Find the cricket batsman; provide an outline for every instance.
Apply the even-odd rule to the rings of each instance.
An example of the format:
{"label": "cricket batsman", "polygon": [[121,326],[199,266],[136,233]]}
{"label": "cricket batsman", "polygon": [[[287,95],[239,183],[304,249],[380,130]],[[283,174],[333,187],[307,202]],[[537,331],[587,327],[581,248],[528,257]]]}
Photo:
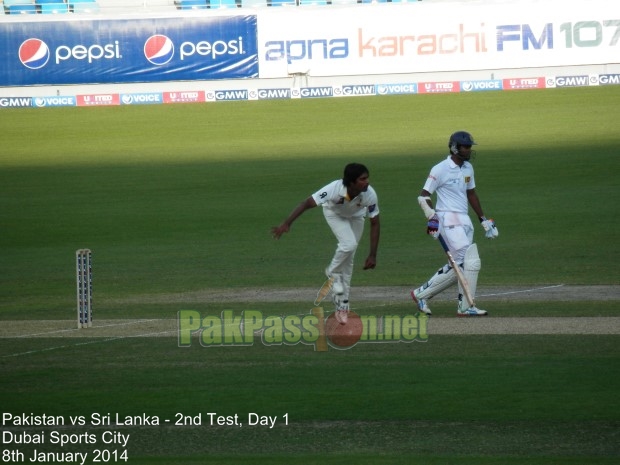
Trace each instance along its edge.
{"label": "cricket batsman", "polygon": [[[478,217],[488,239],[498,238],[498,231],[493,220],[485,217],[481,204],[475,189],[474,169],[470,161],[472,154],[472,146],[476,144],[471,134],[465,131],[457,131],[450,136],[448,144],[450,153],[447,158],[433,167],[417,199],[420,206],[427,220],[427,234],[436,239],[441,235],[445,241],[454,260],[461,267],[471,295],[475,295],[481,263],[478,253],[477,245],[473,242],[474,228],[468,213],[469,205]],[[428,300],[455,284],[458,280],[455,271],[448,263],[438,270],[428,281],[418,288],[411,290],[411,296],[420,311],[430,316],[431,311],[428,305]],[[486,316],[488,312],[466,302],[463,298],[464,290],[459,282],[457,316],[469,317]],[[436,207],[430,196],[436,192]]]}

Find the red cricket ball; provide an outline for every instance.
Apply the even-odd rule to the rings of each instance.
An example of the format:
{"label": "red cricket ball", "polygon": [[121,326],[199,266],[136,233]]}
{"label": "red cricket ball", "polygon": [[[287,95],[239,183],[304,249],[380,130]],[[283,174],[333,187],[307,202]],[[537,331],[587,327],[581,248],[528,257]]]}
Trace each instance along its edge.
{"label": "red cricket ball", "polygon": [[363,326],[362,321],[359,315],[352,311],[348,312],[348,320],[346,324],[341,324],[335,317],[335,313],[330,314],[325,324],[325,330],[328,338],[335,346],[346,348],[353,346],[360,340],[363,332]]}

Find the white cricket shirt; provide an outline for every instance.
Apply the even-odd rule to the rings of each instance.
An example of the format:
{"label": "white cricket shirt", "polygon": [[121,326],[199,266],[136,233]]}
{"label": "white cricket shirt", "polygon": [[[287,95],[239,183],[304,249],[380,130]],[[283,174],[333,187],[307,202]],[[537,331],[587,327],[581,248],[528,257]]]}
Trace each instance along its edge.
{"label": "white cricket shirt", "polygon": [[371,219],[379,214],[378,199],[375,190],[369,185],[366,192],[362,192],[352,200],[348,198],[347,190],[343,183],[342,179],[338,179],[325,186],[313,194],[312,196],[317,205],[331,210],[335,213],[345,218],[358,217],[368,215]]}
{"label": "white cricket shirt", "polygon": [[472,165],[466,160],[460,168],[448,155],[447,159],[439,163],[432,168],[423,189],[431,193],[437,192],[437,198],[435,206],[435,210],[439,212],[449,212],[468,213],[468,203],[466,191],[475,188],[474,171]]}

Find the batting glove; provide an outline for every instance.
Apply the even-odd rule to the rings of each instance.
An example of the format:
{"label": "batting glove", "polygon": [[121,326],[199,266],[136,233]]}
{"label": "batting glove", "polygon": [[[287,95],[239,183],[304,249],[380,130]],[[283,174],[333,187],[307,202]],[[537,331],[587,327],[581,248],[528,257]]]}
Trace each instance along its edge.
{"label": "batting glove", "polygon": [[497,228],[493,219],[486,219],[486,217],[481,217],[480,219],[482,227],[484,228],[485,232],[485,237],[489,239],[493,239],[497,237],[499,233]]}
{"label": "batting glove", "polygon": [[439,224],[439,220],[438,216],[435,214],[429,218],[427,224],[427,234],[432,236],[433,238],[437,239],[439,235],[439,230],[438,232]]}

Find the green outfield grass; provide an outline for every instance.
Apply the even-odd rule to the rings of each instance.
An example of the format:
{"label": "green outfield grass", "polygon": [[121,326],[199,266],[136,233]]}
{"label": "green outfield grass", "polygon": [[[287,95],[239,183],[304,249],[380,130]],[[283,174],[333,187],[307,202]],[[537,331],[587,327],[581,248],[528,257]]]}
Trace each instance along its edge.
{"label": "green outfield grass", "polygon": [[[479,141],[475,162],[477,189],[487,214],[496,220],[501,236],[486,242],[479,227],[476,236],[482,259],[481,286],[618,285],[618,229],[620,86],[446,95],[422,95],[100,108],[7,109],[0,112],[3,148],[0,152],[0,325],[20,320],[75,320],[75,249],[87,247],[94,251],[95,321],[118,319],[174,319],[180,309],[194,309],[204,314],[256,309],[275,316],[308,312],[313,302],[201,302],[190,296],[216,289],[319,287],[335,244],[319,209],[306,213],[279,242],[268,233],[304,198],[340,175],[346,162],[365,162],[380,198],[382,233],[377,270],[360,271],[369,244],[366,236],[358,253],[353,286],[408,286],[421,283],[445,261],[440,246],[425,235],[425,221],[415,199],[432,165],[446,157],[448,135],[463,128]],[[70,415],[106,414],[175,416],[205,413],[289,415],[290,424],[273,428],[134,426],[117,428],[130,434],[128,464],[399,464],[606,465],[618,462],[620,413],[617,397],[619,351],[618,336],[466,336],[430,335],[427,342],[357,345],[351,350],[317,353],[308,345],[222,348],[178,348],[176,337],[57,338],[31,332],[26,338],[0,338],[0,412]],[[495,317],[620,316],[618,301],[524,302],[487,299]],[[388,302],[352,302],[377,314],[407,314],[413,311],[405,296],[396,296]],[[433,319],[453,317],[453,302],[436,302]]]}
{"label": "green outfield grass", "polygon": [[[0,352],[13,357],[0,359],[4,379],[0,389],[5,409],[11,412],[44,412],[65,417],[96,414],[112,416],[112,426],[64,427],[65,434],[89,432],[99,436],[107,429],[129,434],[130,464],[165,463],[243,464],[247,463],[412,464],[508,463],[513,464],[611,464],[618,459],[617,431],[619,403],[617,393],[619,347],[616,336],[430,336],[427,342],[358,345],[352,350],[317,353],[307,346],[271,347],[204,348],[196,344],[187,349],[177,349],[175,338],[144,338],[108,340],[66,339],[0,340]],[[143,427],[114,426],[116,412],[121,418],[146,414],[159,417],[162,425]],[[246,425],[247,412],[279,417],[274,428]],[[210,426],[207,412],[229,417],[238,414],[241,426]],[[174,426],[164,423],[164,419],[177,420],[177,413],[194,418],[201,413],[202,426]],[[66,446],[65,450],[90,450],[94,447]],[[45,444],[37,450],[59,449]],[[36,428],[51,434],[56,428]],[[32,445],[20,448],[30,452]]]}
{"label": "green outfield grass", "polygon": [[[477,235],[484,266],[481,284],[611,284],[618,283],[617,204],[620,133],[617,129],[619,87],[595,88],[451,95],[356,98],[303,101],[232,102],[224,104],[102,108],[68,108],[11,110],[2,113],[4,149],[0,157],[0,209],[2,213],[0,300],[0,318],[13,310],[60,319],[72,305],[73,253],[79,247],[94,249],[98,299],[145,294],[182,292],[219,287],[272,286],[286,287],[315,286],[335,245],[319,210],[310,212],[296,223],[292,232],[277,243],[270,238],[269,227],[279,223],[301,199],[341,175],[343,165],[354,160],[367,164],[380,198],[383,226],[378,269],[354,275],[354,285],[405,285],[422,282],[443,260],[439,246],[424,235],[424,221],[415,199],[431,166],[445,156],[448,134],[461,127],[471,131],[479,142],[475,163],[480,197],[487,212],[498,224],[501,239],[492,243]],[[365,239],[357,260],[362,261],[368,247]]]}

